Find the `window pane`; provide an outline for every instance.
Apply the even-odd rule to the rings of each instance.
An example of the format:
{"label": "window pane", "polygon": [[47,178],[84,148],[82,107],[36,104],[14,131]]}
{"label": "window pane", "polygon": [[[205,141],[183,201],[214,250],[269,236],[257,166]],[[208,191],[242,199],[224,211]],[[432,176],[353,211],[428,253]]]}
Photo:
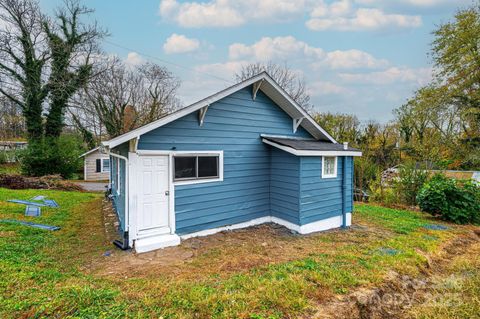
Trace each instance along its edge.
{"label": "window pane", "polygon": [[103,172],[108,172],[110,169],[110,160],[108,159],[103,159]]}
{"label": "window pane", "polygon": [[174,166],[175,164],[175,179],[190,178],[195,178],[196,176],[196,157],[175,157],[174,162],[175,160]]}
{"label": "window pane", "polygon": [[324,160],[325,160],[324,167],[324,171],[325,175],[334,175],[335,173],[335,158],[333,157],[325,157]]}
{"label": "window pane", "polygon": [[216,156],[201,156],[199,157],[198,158],[198,177],[217,177],[218,175],[218,157]]}

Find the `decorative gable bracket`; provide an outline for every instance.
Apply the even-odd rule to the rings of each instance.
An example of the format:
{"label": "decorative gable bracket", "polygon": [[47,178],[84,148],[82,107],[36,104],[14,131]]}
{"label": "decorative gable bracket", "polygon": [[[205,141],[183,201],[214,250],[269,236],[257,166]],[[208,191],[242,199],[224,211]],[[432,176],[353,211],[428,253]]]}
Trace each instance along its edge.
{"label": "decorative gable bracket", "polygon": [[253,86],[252,99],[255,100],[256,98],[257,93],[261,86],[264,80],[265,79],[263,79],[259,81],[254,83]]}
{"label": "decorative gable bracket", "polygon": [[294,117],[293,122],[293,133],[297,133],[296,132],[301,123],[304,119],[304,117],[296,119]]}
{"label": "decorative gable bracket", "polygon": [[207,112],[209,105],[209,104],[203,107],[204,108],[199,109],[198,118],[199,116],[199,126],[203,126],[205,116]]}

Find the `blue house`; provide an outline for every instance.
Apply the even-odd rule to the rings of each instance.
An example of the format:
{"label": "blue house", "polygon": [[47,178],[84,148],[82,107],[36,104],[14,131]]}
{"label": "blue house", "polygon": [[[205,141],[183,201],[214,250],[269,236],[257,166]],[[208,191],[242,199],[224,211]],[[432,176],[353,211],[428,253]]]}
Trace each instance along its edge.
{"label": "blue house", "polygon": [[149,124],[103,143],[102,149],[111,156],[111,183],[113,200],[124,236],[124,245],[142,252],[179,244],[181,239],[212,234],[220,231],[241,228],[268,222],[274,222],[302,234],[320,231],[350,225],[353,205],[353,156],[362,156],[359,150],[349,147],[347,143],[340,144],[321,127],[266,73],[261,73]]}

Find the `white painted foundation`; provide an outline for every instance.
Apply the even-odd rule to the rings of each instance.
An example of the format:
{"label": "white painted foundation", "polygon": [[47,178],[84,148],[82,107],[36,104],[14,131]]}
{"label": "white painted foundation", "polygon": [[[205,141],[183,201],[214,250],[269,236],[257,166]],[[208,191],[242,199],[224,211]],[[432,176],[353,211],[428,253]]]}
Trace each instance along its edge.
{"label": "white painted foundation", "polygon": [[[291,230],[293,230],[301,234],[307,234],[342,227],[342,216],[337,216],[300,226],[285,220],[271,216],[267,216],[241,223],[220,227],[206,230],[183,235],[179,236],[183,240],[194,237],[208,236],[219,232],[244,228],[262,224],[272,222],[283,226]],[[352,218],[351,213],[347,213],[347,226],[350,226]]]}
{"label": "white painted foundation", "polygon": [[[262,224],[272,222],[283,226],[300,234],[307,234],[342,227],[343,223],[342,216],[336,216],[315,222],[303,225],[297,225],[288,221],[272,216],[267,216],[241,223],[215,228],[205,230],[179,236],[175,234],[169,234],[153,237],[135,240],[135,250],[137,253],[141,253],[173,246],[179,245],[181,240],[184,240],[195,237],[199,237],[211,235],[219,232],[240,229]],[[347,213],[347,226],[351,226],[352,215],[351,213]]]}

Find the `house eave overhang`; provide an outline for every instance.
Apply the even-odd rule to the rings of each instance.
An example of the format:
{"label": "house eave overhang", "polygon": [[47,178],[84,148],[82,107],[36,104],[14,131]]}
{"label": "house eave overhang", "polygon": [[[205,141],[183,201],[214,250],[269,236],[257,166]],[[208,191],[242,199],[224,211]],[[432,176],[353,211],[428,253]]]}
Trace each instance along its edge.
{"label": "house eave overhang", "polygon": [[263,138],[262,142],[266,144],[287,152],[296,156],[351,156],[358,157],[362,156],[362,151],[348,151],[350,150],[342,151],[334,150],[330,151],[326,150],[318,151],[320,150],[299,150],[283,145],[273,142],[267,139]]}
{"label": "house eave overhang", "polygon": [[137,138],[148,132],[189,114],[197,111],[213,103],[257,82],[262,81],[262,85],[259,89],[265,94],[289,115],[293,119],[305,118],[301,121],[300,125],[316,139],[329,141],[336,144],[338,142],[327,132],[297,103],[265,72],[263,72],[255,76],[232,86],[177,111],[173,113],[141,127],[102,143],[105,146],[111,149],[132,139]]}

